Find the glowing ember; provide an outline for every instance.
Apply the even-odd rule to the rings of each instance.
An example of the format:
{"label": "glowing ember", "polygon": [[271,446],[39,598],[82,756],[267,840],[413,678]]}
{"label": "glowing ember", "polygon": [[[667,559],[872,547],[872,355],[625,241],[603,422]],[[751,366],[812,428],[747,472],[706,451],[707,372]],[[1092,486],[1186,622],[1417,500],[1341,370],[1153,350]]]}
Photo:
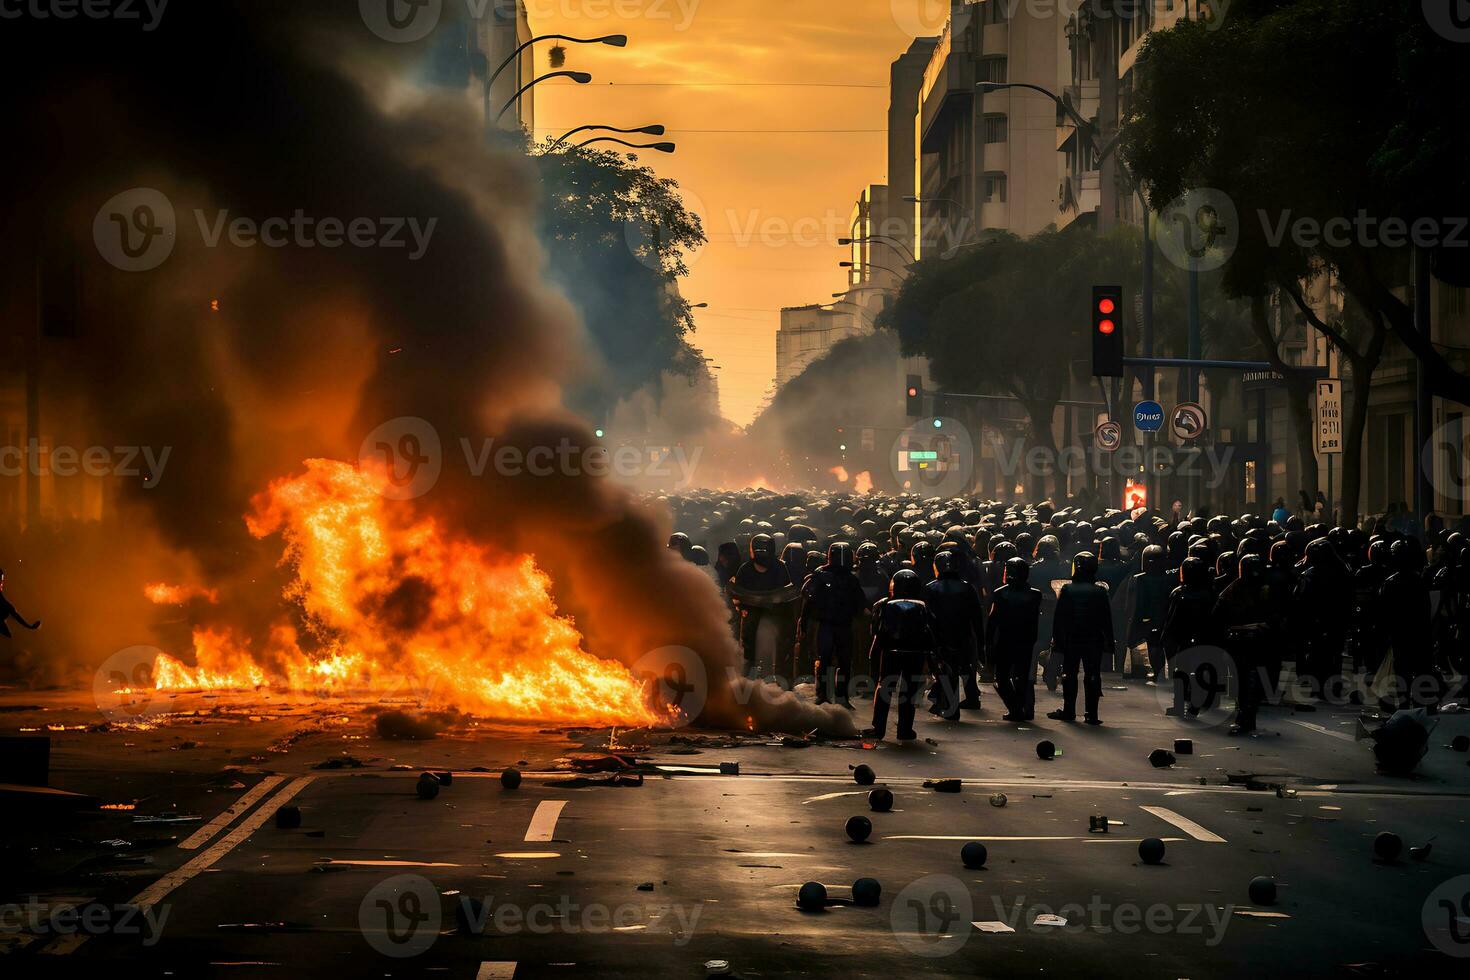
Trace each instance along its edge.
{"label": "glowing ember", "polygon": [[432,518],[416,514],[407,503],[387,500],[375,490],[375,476],[340,461],[309,460],[304,475],[276,482],[256,499],[246,525],[257,538],[280,534],[287,547],[283,560],[295,572],[285,594],[304,613],[304,637],[284,622],[274,627],[264,650],[256,651],[227,631],[201,628],[194,632],[195,668],[163,655],[154,663],[154,683],[162,690],[268,687],[310,693],[373,691],[414,695],[427,703],[496,718],[639,726],[659,723],[662,716],[648,705],[642,685],[625,666],[587,654],[574,624],[556,611],[548,578],[528,555],[496,555],[476,543],[452,537]]}
{"label": "glowing ember", "polygon": [[174,585],[158,582],[145,585],[144,593],[150,602],[161,605],[181,604],[199,597],[212,605],[218,602],[218,594],[216,590],[190,585]]}

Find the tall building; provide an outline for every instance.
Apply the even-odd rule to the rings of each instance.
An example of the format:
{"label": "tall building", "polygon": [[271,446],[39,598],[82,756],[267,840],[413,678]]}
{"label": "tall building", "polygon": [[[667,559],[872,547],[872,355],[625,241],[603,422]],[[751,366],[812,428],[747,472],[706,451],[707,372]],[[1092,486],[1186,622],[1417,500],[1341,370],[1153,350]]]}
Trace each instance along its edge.
{"label": "tall building", "polygon": [[1049,97],[1027,89],[1005,89],[981,94],[976,87],[982,82],[1032,84],[1053,92],[1069,77],[1063,16],[1056,7],[1045,5],[1012,18],[1009,0],[954,0],[949,19],[929,58],[919,94],[916,158],[921,250],[950,249],[976,240],[984,230],[1005,230],[1027,237],[1059,222],[1061,159],[1058,150],[1058,108]]}
{"label": "tall building", "polygon": [[829,308],[819,304],[781,309],[781,322],[776,338],[776,387],[781,387],[803,372],[811,363],[821,357],[838,342],[861,332],[861,317],[843,308]]}
{"label": "tall building", "polygon": [[[512,57],[519,47],[533,37],[524,0],[493,0],[487,3],[469,5],[472,11],[479,10],[474,16],[473,41],[479,52],[484,56],[488,73],[493,74],[505,66],[487,89],[480,78],[473,82],[482,88],[487,119],[493,119],[521,87],[529,83],[534,77],[533,48],[528,48]],[[534,132],[534,106],[535,90],[531,89],[521,96],[514,110],[506,113],[498,125],[507,129],[521,128],[529,132]]]}
{"label": "tall building", "polygon": [[890,70],[890,98],[887,127],[888,209],[881,231],[884,237],[877,255],[882,262],[884,254],[893,263],[906,264],[915,260],[918,247],[918,206],[913,200],[921,191],[918,181],[917,152],[917,123],[919,96],[923,86],[925,72],[938,42],[938,38],[918,38],[913,41],[907,51],[892,63]]}

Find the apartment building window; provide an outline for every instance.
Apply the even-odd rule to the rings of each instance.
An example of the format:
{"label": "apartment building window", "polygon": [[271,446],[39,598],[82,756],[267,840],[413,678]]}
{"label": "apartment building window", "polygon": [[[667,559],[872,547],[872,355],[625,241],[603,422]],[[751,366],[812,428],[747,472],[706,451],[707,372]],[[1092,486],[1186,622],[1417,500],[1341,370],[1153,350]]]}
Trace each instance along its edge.
{"label": "apartment building window", "polygon": [[983,174],[982,181],[982,203],[1006,203],[1007,178],[1004,173],[996,172]]}
{"label": "apartment building window", "polygon": [[1008,139],[1008,121],[1006,116],[1002,114],[988,114],[983,119],[983,140],[985,144],[1005,143]]}
{"label": "apartment building window", "polygon": [[978,67],[979,80],[983,82],[998,83],[1005,83],[1007,79],[1007,57],[989,57],[980,60]]}
{"label": "apartment building window", "polygon": [[982,8],[981,23],[986,24],[998,24],[1007,22],[1007,0],[988,0]]}

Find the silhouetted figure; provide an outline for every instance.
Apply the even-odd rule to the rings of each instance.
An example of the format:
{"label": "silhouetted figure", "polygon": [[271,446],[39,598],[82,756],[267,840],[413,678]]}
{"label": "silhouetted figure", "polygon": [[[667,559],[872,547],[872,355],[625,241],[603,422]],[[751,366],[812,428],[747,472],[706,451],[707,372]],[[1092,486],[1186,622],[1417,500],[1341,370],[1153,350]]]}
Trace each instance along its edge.
{"label": "silhouetted figure", "polygon": [[995,673],[995,686],[1008,711],[1003,717],[1009,721],[1031,721],[1034,716],[1035,650],[1043,594],[1028,585],[1030,566],[1023,558],[1013,557],[1006,562],[1005,583],[994,592],[987,621],[987,646]]}
{"label": "silhouetted figure", "polygon": [[1107,590],[1096,584],[1097,560],[1094,555],[1084,552],[1075,557],[1071,582],[1063,587],[1057,600],[1052,639],[1053,661],[1060,659],[1064,708],[1048,713],[1048,717],[1064,721],[1075,721],[1080,669],[1085,690],[1084,716],[1088,724],[1101,725],[1098,710],[1102,691],[1101,666],[1104,655],[1112,656],[1116,642]]}
{"label": "silhouetted figure", "polygon": [[798,643],[805,642],[814,658],[817,704],[836,702],[849,709],[848,688],[852,670],[853,642],[853,620],[867,608],[867,601],[853,568],[855,557],[850,544],[838,542],[829,547],[825,564],[807,577],[802,589],[803,598],[797,629]]}
{"label": "silhouetted figure", "polygon": [[5,594],[5,572],[0,569],[0,633],[8,638],[12,636],[8,626],[8,620],[13,619],[22,626],[29,630],[35,631],[41,627],[41,620],[37,620],[33,623],[27,622],[9,601]]}
{"label": "silhouetted figure", "polygon": [[879,684],[874,696],[873,726],[863,732],[864,737],[883,740],[891,704],[896,700],[898,704],[898,739],[908,741],[918,737],[913,727],[918,701],[923,687],[926,663],[935,656],[936,644],[930,615],[920,596],[922,588],[919,578],[911,569],[901,569],[893,575],[890,587],[890,598],[878,603],[874,610],[874,636],[871,658]]}
{"label": "silhouetted figure", "polygon": [[[977,593],[962,577],[962,555],[952,548],[936,553],[933,564],[936,578],[923,587],[922,597],[931,614],[938,642],[936,668],[938,695],[935,713],[951,721],[958,720],[961,706],[961,688],[974,688],[974,678],[985,636],[984,611]],[[979,707],[977,691],[975,707]]]}

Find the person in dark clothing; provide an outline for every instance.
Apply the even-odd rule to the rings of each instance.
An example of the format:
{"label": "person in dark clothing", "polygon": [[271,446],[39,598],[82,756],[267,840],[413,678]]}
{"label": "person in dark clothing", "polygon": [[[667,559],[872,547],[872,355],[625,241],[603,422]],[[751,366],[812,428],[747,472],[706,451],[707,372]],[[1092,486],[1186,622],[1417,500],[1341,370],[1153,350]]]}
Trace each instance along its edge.
{"label": "person in dark clothing", "polygon": [[[1161,632],[1167,610],[1171,584],[1165,570],[1167,558],[1164,548],[1157,546],[1145,547],[1142,557],[1142,571],[1133,577],[1130,588],[1131,608],[1124,652],[1132,658],[1132,650],[1141,645],[1146,647],[1149,670],[1156,682],[1162,681],[1166,664],[1161,639]],[[1135,659],[1124,678],[1135,679],[1144,677],[1147,673]],[[1123,670],[1121,653],[1115,669]]]}
{"label": "person in dark clothing", "polygon": [[1031,721],[1034,717],[1035,651],[1042,598],[1041,592],[1028,585],[1030,566],[1023,558],[1013,557],[1006,563],[1005,584],[993,593],[987,621],[986,646],[993,664],[997,691],[1007,709],[1004,719],[1010,721]]}
{"label": "person in dark clothing", "polygon": [[1097,560],[1090,552],[1078,553],[1074,561],[1072,582],[1063,587],[1057,601],[1052,639],[1053,658],[1060,657],[1064,708],[1048,713],[1048,718],[1075,722],[1079,667],[1082,672],[1085,691],[1085,721],[1092,725],[1101,725],[1098,710],[1102,691],[1101,665],[1104,655],[1112,655],[1116,644],[1110,605],[1106,590],[1096,584]]}
{"label": "person in dark clothing", "polygon": [[927,540],[919,540],[914,543],[910,553],[910,561],[904,566],[913,570],[920,580],[921,585],[926,585],[934,579],[934,568],[933,563],[935,551],[933,543]]}
{"label": "person in dark clothing", "polygon": [[1470,673],[1470,548],[1464,548],[1458,552],[1456,566],[1446,570],[1447,576],[1440,582],[1442,607],[1446,624],[1440,655],[1442,663],[1462,676]]}
{"label": "person in dark clothing", "polygon": [[8,638],[12,636],[7,622],[12,619],[27,630],[35,631],[40,629],[42,624],[39,618],[33,623],[27,622],[5,595],[6,580],[4,571],[0,568],[0,634]]}
{"label": "person in dark clothing", "polygon": [[1267,596],[1271,607],[1269,642],[1265,653],[1267,693],[1268,697],[1279,690],[1283,663],[1289,653],[1300,647],[1297,640],[1300,628],[1294,598],[1297,581],[1297,553],[1286,540],[1277,540],[1272,544],[1268,554],[1268,567],[1266,573]]}
{"label": "person in dark clothing", "polygon": [[757,669],[757,640],[759,627],[765,617],[774,613],[784,603],[790,600],[795,589],[785,564],[777,560],[773,539],[767,534],[757,534],[751,538],[749,548],[750,560],[741,565],[731,581],[731,595],[740,612],[741,618],[740,634],[747,676],[754,677]]}
{"label": "person in dark clothing", "polygon": [[1007,566],[1010,560],[1020,556],[1016,546],[1009,541],[999,540],[994,545],[990,553],[990,559],[983,567],[984,597],[988,600],[992,600],[995,594],[1005,583]]}
{"label": "person in dark clothing", "polygon": [[1240,562],[1238,579],[1227,587],[1217,603],[1214,615],[1216,628],[1225,638],[1225,645],[1232,658],[1237,680],[1236,719],[1230,731],[1231,735],[1247,734],[1255,730],[1256,714],[1264,693],[1262,652],[1266,644],[1271,613],[1266,582],[1266,561],[1258,555],[1250,555]]}
{"label": "person in dark clothing", "polygon": [[1043,660],[1043,679],[1048,689],[1055,692],[1061,671],[1061,659],[1053,655],[1052,639],[1059,592],[1054,583],[1069,577],[1069,569],[1060,556],[1060,543],[1054,536],[1044,535],[1035,545],[1030,580],[1042,593],[1043,597],[1038,642]]}
{"label": "person in dark clothing", "polygon": [[1202,705],[1195,702],[1193,664],[1185,664],[1182,669],[1176,665],[1181,653],[1213,643],[1212,615],[1217,600],[1214,592],[1211,568],[1202,558],[1187,558],[1178,570],[1180,584],[1170,596],[1161,636],[1174,692],[1173,705],[1164,712],[1169,716],[1198,715]]}
{"label": "person in dark clothing", "polygon": [[[968,692],[976,688],[975,677],[985,639],[984,611],[977,593],[961,576],[961,554],[955,550],[946,548],[935,555],[934,564],[935,579],[923,587],[922,597],[934,621],[938,652],[936,663],[936,677],[938,696],[935,713],[950,721],[958,721],[961,708],[961,690]],[[978,708],[978,693],[976,689],[974,706]]]}
{"label": "person in dark clothing", "polygon": [[890,587],[890,598],[879,602],[874,609],[874,636],[871,657],[879,683],[875,695],[872,727],[862,733],[864,738],[881,740],[885,737],[890,706],[896,700],[898,704],[898,739],[908,741],[918,737],[913,727],[918,701],[923,687],[926,664],[934,658],[937,646],[929,611],[920,597],[922,586],[918,577],[912,570],[902,569],[893,576]]}
{"label": "person in dark clothing", "polygon": [[[1127,653],[1126,636],[1129,619],[1129,609],[1132,602],[1131,589],[1133,574],[1140,566],[1137,557],[1130,562],[1124,559],[1120,541],[1114,536],[1103,540],[1097,545],[1099,562],[1098,582],[1108,589],[1116,633],[1115,649],[1119,651],[1117,658],[1110,657],[1104,664],[1104,669],[1122,671]],[[1090,550],[1091,545],[1085,542],[1076,551],[1081,552]],[[1143,671],[1135,667],[1131,674],[1142,677]]]}
{"label": "person in dark clothing", "polygon": [[1352,586],[1347,569],[1331,543],[1324,538],[1317,538],[1306,547],[1305,568],[1302,572],[1295,593],[1297,611],[1301,619],[1305,649],[1303,662],[1298,663],[1297,675],[1311,685],[1311,696],[1321,698],[1331,678],[1340,673],[1353,597]]}
{"label": "person in dark clothing", "polygon": [[1350,636],[1350,643],[1355,671],[1362,670],[1369,678],[1377,673],[1386,653],[1387,643],[1384,631],[1384,613],[1381,597],[1382,586],[1393,572],[1389,562],[1389,541],[1378,539],[1369,544],[1367,562],[1355,572],[1353,579],[1354,608]]}
{"label": "person in dark clothing", "polygon": [[797,628],[797,642],[808,646],[813,656],[816,676],[816,699],[818,704],[834,701],[849,709],[848,688],[852,667],[853,645],[853,622],[867,607],[866,597],[853,570],[854,554],[849,544],[839,542],[829,546],[826,563],[807,578],[802,588],[802,603]]}
{"label": "person in dark clothing", "polygon": [[1424,554],[1413,540],[1399,540],[1390,547],[1390,562],[1395,571],[1385,581],[1380,592],[1387,638],[1391,651],[1395,690],[1387,706],[1395,710],[1419,706],[1414,703],[1414,696],[1431,672],[1431,603],[1428,586],[1423,578]]}
{"label": "person in dark clothing", "polygon": [[[897,570],[901,567],[908,557],[908,548],[905,543],[909,524],[905,522],[896,522],[890,526],[888,540],[890,550],[880,557],[880,566],[885,574],[885,584]],[[887,590],[885,586],[885,595]]]}

